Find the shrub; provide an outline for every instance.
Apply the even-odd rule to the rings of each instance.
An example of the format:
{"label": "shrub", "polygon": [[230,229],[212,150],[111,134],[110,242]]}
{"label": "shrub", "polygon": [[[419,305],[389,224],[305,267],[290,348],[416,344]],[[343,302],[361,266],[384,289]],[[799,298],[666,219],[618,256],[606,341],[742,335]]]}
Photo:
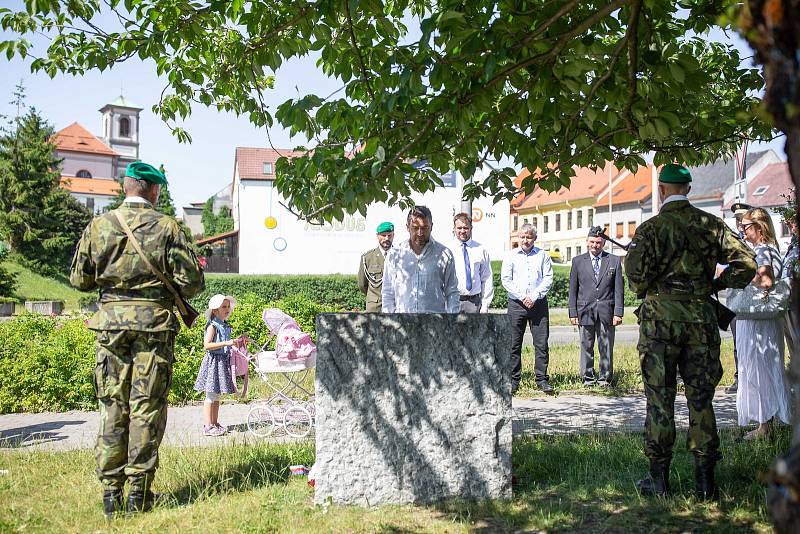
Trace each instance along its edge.
{"label": "shrub", "polygon": [[[191,301],[199,309],[205,308],[210,297],[217,293],[227,294],[238,298],[239,295],[250,294],[260,297],[266,301],[298,297],[327,308],[350,311],[363,310],[365,306],[365,298],[358,288],[356,277],[352,275],[215,275],[206,277],[206,290]],[[550,307],[566,307],[568,302],[569,272],[568,268],[554,270],[554,279],[548,298]],[[502,309],[507,307],[507,292],[501,283],[499,262],[493,262],[493,275],[495,294],[491,307]],[[625,284],[625,306],[636,305],[637,299]]]}
{"label": "shrub", "polygon": [[199,309],[206,307],[211,296],[218,293],[232,295],[238,299],[240,295],[252,294],[261,298],[265,301],[276,301],[291,297],[302,297],[323,306],[341,310],[363,310],[365,303],[365,298],[358,288],[355,275],[215,275],[206,277],[206,287],[203,293],[192,299],[192,303]]}
{"label": "shrub", "polygon": [[0,335],[4,341],[0,349],[0,413],[92,408],[95,404],[92,377],[95,359],[94,352],[94,334],[86,328],[83,320],[63,320],[31,314],[24,314],[0,325]]}
{"label": "shrub", "polygon": [[[92,377],[95,364],[94,333],[87,328],[83,318],[70,319],[25,314],[0,324],[0,335],[4,341],[0,351],[0,413],[50,411],[48,410],[94,409],[96,405]],[[261,346],[268,341],[268,331],[261,318],[262,310],[267,307],[278,307],[296,319],[301,327],[315,337],[315,318],[317,314],[336,310],[297,296],[271,302],[251,293],[240,297],[230,321],[235,335],[247,333]],[[193,386],[204,354],[203,343],[204,319],[199,319],[193,328],[181,330],[177,335],[170,402],[181,403],[200,398],[201,394],[194,391]]]}

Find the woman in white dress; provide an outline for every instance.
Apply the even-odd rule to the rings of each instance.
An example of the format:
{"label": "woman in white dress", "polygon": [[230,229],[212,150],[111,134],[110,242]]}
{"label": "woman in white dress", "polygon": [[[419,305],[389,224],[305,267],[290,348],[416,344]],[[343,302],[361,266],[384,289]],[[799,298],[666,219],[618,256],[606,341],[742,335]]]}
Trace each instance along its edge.
{"label": "woman in white dress", "polygon": [[[777,418],[788,424],[790,420],[790,398],[785,376],[783,324],[782,317],[768,319],[737,319],[736,327],[739,385],[737,395],[738,425],[745,426],[754,421],[759,424],[756,429],[744,435],[745,441],[767,436],[771,432],[773,418]],[[754,248],[758,268],[751,284],[763,290],[770,290],[781,270],[781,259],[771,219],[768,213],[759,207],[750,210],[743,216],[742,223],[744,237]]]}

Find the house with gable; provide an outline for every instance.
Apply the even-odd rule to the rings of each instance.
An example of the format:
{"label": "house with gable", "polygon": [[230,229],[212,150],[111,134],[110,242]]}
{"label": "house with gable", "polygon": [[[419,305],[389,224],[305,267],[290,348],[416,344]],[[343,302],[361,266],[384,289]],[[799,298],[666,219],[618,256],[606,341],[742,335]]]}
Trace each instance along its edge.
{"label": "house with gable", "polygon": [[120,190],[119,182],[115,178],[115,170],[118,164],[119,154],[76,122],[54,134],[52,140],[56,148],[56,156],[62,160],[61,169],[61,186],[66,189],[91,212],[98,213],[114,199]]}
{"label": "house with gable", "polygon": [[[597,225],[602,227],[607,235],[623,244],[627,244],[632,238],[640,224],[653,215],[653,186],[657,181],[657,168],[651,165],[639,167],[634,174],[624,168],[610,184],[605,184],[602,190],[598,192],[597,199],[593,206],[595,210]],[[625,251],[609,242],[608,247],[611,252],[620,255],[624,255]]]}
{"label": "house with gable", "polygon": [[[786,252],[791,236],[788,226],[783,222],[779,213],[775,211],[775,207],[784,207],[787,203],[785,196],[790,196],[794,186],[789,170],[787,162],[781,161],[777,163],[771,163],[760,169],[758,173],[753,173],[752,178],[748,178],[746,197],[744,201],[754,207],[761,207],[770,212],[777,239],[782,253]],[[737,200],[731,197],[726,200],[723,209],[726,222],[735,228],[735,219],[731,210],[731,205]]]}
{"label": "house with gable", "polygon": [[80,124],[76,122],[55,133],[51,139],[56,149],[56,156],[62,160],[61,169],[61,187],[66,189],[91,212],[98,213],[113,201],[120,189],[119,181],[122,177],[128,164],[139,159],[139,113],[142,109],[121,96],[113,102],[100,108],[103,133],[102,137],[97,137]]}
{"label": "house with gable", "polygon": [[[620,171],[609,161],[604,167],[594,170],[585,167],[577,168],[569,188],[563,187],[553,193],[537,187],[532,193],[514,199],[511,206],[515,213],[512,214],[510,243],[512,248],[516,248],[518,244],[517,231],[524,224],[529,223],[537,228],[537,245],[550,253],[554,261],[570,263],[573,257],[585,252],[585,242],[589,229],[596,224],[594,206],[597,194],[607,186],[609,181],[617,178]],[[523,169],[514,182],[518,185],[531,174],[527,169]]]}

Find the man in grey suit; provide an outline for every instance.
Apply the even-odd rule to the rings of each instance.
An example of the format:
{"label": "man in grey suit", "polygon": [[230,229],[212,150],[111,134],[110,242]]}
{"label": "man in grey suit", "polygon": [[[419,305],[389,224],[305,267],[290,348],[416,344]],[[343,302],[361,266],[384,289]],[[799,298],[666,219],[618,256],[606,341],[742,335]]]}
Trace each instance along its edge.
{"label": "man in grey suit", "polygon": [[[598,384],[604,387],[610,387],[613,376],[613,351],[615,327],[621,323],[624,310],[624,284],[620,257],[604,252],[605,240],[600,235],[603,230],[599,227],[592,227],[589,232],[587,240],[587,253],[576,256],[572,261],[570,276],[568,311],[571,323],[579,327],[581,343],[580,372],[585,386]],[[600,358],[599,367],[599,376],[595,375],[594,364],[594,349],[596,339]]]}

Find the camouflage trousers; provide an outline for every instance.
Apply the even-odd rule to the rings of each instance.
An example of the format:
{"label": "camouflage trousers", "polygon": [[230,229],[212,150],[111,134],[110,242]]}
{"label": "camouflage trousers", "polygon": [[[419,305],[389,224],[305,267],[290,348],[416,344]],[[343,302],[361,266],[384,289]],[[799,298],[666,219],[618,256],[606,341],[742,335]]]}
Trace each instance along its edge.
{"label": "camouflage trousers", "polygon": [[128,479],[131,488],[148,490],[158,464],[158,449],[164,434],[167,417],[167,397],[171,381],[175,334],[171,331],[149,332],[120,330],[116,331],[98,331],[96,346],[95,389],[99,404],[101,423],[95,450],[97,474],[104,489],[122,489]]}
{"label": "camouflage trousers", "polygon": [[719,440],[712,402],[716,387],[723,374],[720,358],[720,335],[716,323],[706,324],[656,320],[641,321],[638,348],[647,403],[645,426],[645,453],[650,460],[662,463],[671,460],[675,436],[674,405],[677,389],[676,370],[680,370],[684,384],[689,413],[689,429],[686,448],[701,462],[716,462],[721,456],[719,452]]}

